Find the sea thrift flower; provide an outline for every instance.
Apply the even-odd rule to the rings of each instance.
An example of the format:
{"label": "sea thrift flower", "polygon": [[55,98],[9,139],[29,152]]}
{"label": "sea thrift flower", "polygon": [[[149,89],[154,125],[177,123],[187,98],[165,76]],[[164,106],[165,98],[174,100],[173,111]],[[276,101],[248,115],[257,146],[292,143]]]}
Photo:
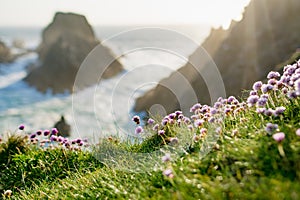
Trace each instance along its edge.
{"label": "sea thrift flower", "polygon": [[231,103],[237,99],[233,96],[230,96],[227,100],[228,103]]}
{"label": "sea thrift flower", "polygon": [[52,128],[51,134],[53,135],[57,135],[58,131],[57,128]]}
{"label": "sea thrift flower", "polygon": [[196,135],[194,135],[193,138],[194,141],[197,142],[200,140],[200,136]]}
{"label": "sea thrift flower", "polygon": [[215,122],[215,118],[214,117],[210,117],[208,120],[209,123],[214,123]]}
{"label": "sea thrift flower", "polygon": [[254,90],[250,91],[249,95],[250,93],[250,97],[251,96],[257,95],[258,94],[257,91],[252,91]]}
{"label": "sea thrift flower", "polygon": [[179,142],[177,137],[173,137],[175,138],[170,138],[170,142],[172,145],[177,144],[179,143],[177,142]]}
{"label": "sea thrift flower", "polygon": [[152,125],[154,122],[155,121],[151,118],[149,118],[147,122],[149,125]]}
{"label": "sea thrift flower", "polygon": [[271,133],[272,133],[278,129],[278,125],[277,124],[267,123],[266,128],[265,127],[266,132]]}
{"label": "sea thrift flower", "polygon": [[199,127],[203,125],[204,121],[203,119],[197,119],[194,123],[195,128],[196,127]]}
{"label": "sea thrift flower", "polygon": [[137,134],[139,134],[143,132],[143,128],[141,126],[137,126],[139,127],[136,127],[135,132]]}
{"label": "sea thrift flower", "polygon": [[171,157],[169,153],[166,153],[162,158],[163,163],[164,162],[167,162],[171,160]]}
{"label": "sea thrift flower", "polygon": [[159,127],[159,124],[155,124],[152,129],[152,130],[157,131],[158,131]]}
{"label": "sea thrift flower", "polygon": [[10,197],[12,195],[12,191],[10,190],[6,190],[4,193],[5,198],[6,197]]}
{"label": "sea thrift flower", "polygon": [[255,91],[259,91],[261,89],[262,85],[263,85],[261,81],[258,81],[254,83],[253,86],[253,90]]}
{"label": "sea thrift flower", "polygon": [[289,97],[287,98],[293,99],[297,98],[297,93],[294,91],[290,91],[291,92],[288,92],[287,96]]}
{"label": "sea thrift flower", "polygon": [[277,133],[272,136],[275,141],[280,142],[284,140],[285,136],[286,135],[282,132],[278,132],[280,133]]}
{"label": "sea thrift flower", "polygon": [[268,84],[273,86],[277,84],[277,80],[275,79],[270,79],[269,81],[268,79]]}
{"label": "sea thrift flower", "polygon": [[296,135],[299,136],[300,136],[300,128],[296,130]]}
{"label": "sea thrift flower", "polygon": [[168,118],[171,119],[175,119],[176,116],[178,116],[174,113],[172,113],[168,115]]}
{"label": "sea thrift flower", "polygon": [[187,117],[185,117],[184,116],[183,121],[187,124],[191,123],[191,120]]}
{"label": "sea thrift flower", "polygon": [[42,135],[42,130],[38,130],[37,132],[36,130],[36,134],[39,136]]}
{"label": "sea thrift flower", "polygon": [[193,126],[192,125],[188,125],[188,129],[191,131],[193,131]]}
{"label": "sea thrift flower", "polygon": [[50,131],[48,130],[44,130],[44,136],[48,136],[50,133]]}
{"label": "sea thrift flower", "polygon": [[175,111],[175,114],[178,116],[183,114],[182,111]]}
{"label": "sea thrift flower", "polygon": [[26,125],[21,124],[18,128],[20,130],[24,130],[25,126]]}
{"label": "sea thrift flower", "polygon": [[268,84],[263,84],[261,88],[261,90],[263,93],[267,93],[267,92],[272,90],[274,87],[272,85]]}
{"label": "sea thrift flower", "polygon": [[210,112],[212,115],[218,114],[216,113],[218,112],[217,109],[213,108],[212,108],[211,107]]}
{"label": "sea thrift flower", "polygon": [[173,178],[174,177],[173,173],[171,169],[167,169],[163,171],[163,175],[167,176],[165,177]]}
{"label": "sea thrift flower", "polygon": [[165,131],[163,130],[159,130],[158,133],[158,135],[164,135],[165,133]]}
{"label": "sea thrift flower", "polygon": [[268,110],[267,108],[264,112],[265,115],[271,117],[269,116],[275,115],[275,114],[274,110],[269,108]]}
{"label": "sea thrift flower", "polygon": [[296,93],[299,97],[300,93],[300,79],[296,80],[298,81],[295,81],[294,85],[296,92]]}
{"label": "sea thrift flower", "polygon": [[284,112],[286,108],[281,106],[282,107],[277,107],[275,110],[275,115],[277,115],[277,116],[284,113]]}
{"label": "sea thrift flower", "polygon": [[256,104],[259,98],[259,96],[255,95],[251,96],[249,96],[247,100],[247,102],[250,107]]}
{"label": "sea thrift flower", "polygon": [[257,106],[262,107],[264,107],[266,104],[268,100],[267,98],[259,98],[257,102]]}
{"label": "sea thrift flower", "polygon": [[34,133],[30,135],[30,139],[32,139],[36,137],[36,134]]}
{"label": "sea thrift flower", "polygon": [[136,123],[136,124],[140,124],[140,117],[136,115],[132,118],[132,121]]}
{"label": "sea thrift flower", "polygon": [[57,141],[57,136],[53,135],[50,136],[50,141],[53,142],[53,141]]}
{"label": "sea thrift flower", "polygon": [[221,134],[222,130],[221,127],[217,127],[219,128],[216,128],[215,132],[216,130],[216,133]]}
{"label": "sea thrift flower", "polygon": [[219,102],[215,102],[214,107],[214,108],[219,109],[222,105],[223,104]]}
{"label": "sea thrift flower", "polygon": [[166,124],[167,124],[169,120],[167,119],[163,119],[161,123],[164,127]]}
{"label": "sea thrift flower", "polygon": [[269,74],[267,76],[268,79],[275,79],[280,77],[280,73],[273,71],[269,72]]}
{"label": "sea thrift flower", "polygon": [[200,134],[203,135],[207,134],[207,129],[205,128],[201,128],[200,130]]}

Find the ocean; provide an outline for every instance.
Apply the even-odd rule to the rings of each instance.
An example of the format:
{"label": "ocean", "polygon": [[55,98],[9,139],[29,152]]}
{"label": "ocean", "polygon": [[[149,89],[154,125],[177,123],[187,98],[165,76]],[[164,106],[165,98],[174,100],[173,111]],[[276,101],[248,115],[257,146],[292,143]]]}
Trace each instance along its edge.
{"label": "ocean", "polygon": [[[20,124],[25,124],[27,132],[52,128],[63,114],[72,128],[71,138],[82,137],[80,138],[96,139],[105,135],[133,135],[135,126],[131,119],[136,114],[142,117],[142,113],[133,113],[134,100],[146,91],[155,86],[157,82],[185,64],[188,58],[209,33],[210,27],[206,25],[185,25],[183,26],[138,27],[126,26],[99,26],[94,28],[97,37],[116,55],[120,55],[119,59],[125,69],[123,73],[110,79],[101,81],[98,85],[87,88],[75,94],[61,94],[53,95],[49,92],[42,94],[21,80],[27,75],[26,67],[39,59],[35,52],[20,57],[12,63],[6,64],[0,64],[0,133],[14,132]],[[0,40],[4,41],[11,48],[15,39],[23,41],[26,48],[35,49],[41,41],[42,27],[0,27]],[[12,48],[16,53],[21,49]]]}

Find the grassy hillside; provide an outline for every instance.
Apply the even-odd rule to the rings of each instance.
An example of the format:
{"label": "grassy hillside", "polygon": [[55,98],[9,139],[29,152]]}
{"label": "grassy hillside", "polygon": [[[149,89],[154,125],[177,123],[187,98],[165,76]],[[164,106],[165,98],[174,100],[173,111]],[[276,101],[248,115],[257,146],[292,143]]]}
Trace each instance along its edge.
{"label": "grassy hillside", "polygon": [[267,78],[267,83],[255,82],[252,90],[247,92],[248,98],[239,100],[232,96],[225,99],[220,98],[213,106],[197,104],[190,108],[194,115],[189,118],[185,116],[179,111],[172,113],[158,121],[149,120],[147,127],[139,127],[139,117],[132,118],[137,124],[136,134],[144,141],[135,143],[130,140],[120,142],[119,138],[110,137],[102,139],[97,145],[90,145],[85,141],[79,139],[70,141],[64,138],[55,136],[56,131],[44,133],[38,132],[29,136],[24,136],[24,131],[22,126],[12,135],[2,139],[0,146],[0,190],[4,199],[158,199],[300,199],[300,71],[300,60],[296,64],[285,66],[282,73],[270,72]]}

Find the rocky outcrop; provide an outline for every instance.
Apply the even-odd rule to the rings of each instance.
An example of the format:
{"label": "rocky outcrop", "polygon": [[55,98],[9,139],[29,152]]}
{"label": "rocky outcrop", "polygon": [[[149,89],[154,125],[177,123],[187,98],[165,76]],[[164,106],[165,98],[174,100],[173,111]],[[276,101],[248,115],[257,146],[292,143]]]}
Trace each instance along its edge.
{"label": "rocky outcrop", "polygon": [[13,60],[13,56],[11,54],[10,49],[6,46],[4,42],[0,41],[0,63],[12,62],[11,61]]}
{"label": "rocky outcrop", "polygon": [[[264,78],[269,71],[274,69],[275,65],[288,59],[300,45],[300,38],[299,34],[300,30],[299,16],[300,0],[252,0],[245,10],[243,18],[240,22],[233,22],[229,30],[225,31],[220,29],[212,31],[210,35],[203,44],[203,46],[211,56],[216,64],[222,76],[226,91],[227,96],[231,95],[240,96],[243,89],[249,89],[254,81]],[[182,84],[178,79],[175,72],[167,78],[163,80],[156,87],[137,99],[135,106],[135,111],[145,111],[150,109],[152,105],[159,104],[163,106],[167,112],[171,112],[177,109],[187,110],[191,106],[191,102],[183,102],[184,100],[176,98],[174,94],[169,89],[176,85]],[[190,63],[188,63],[178,70],[190,83],[197,96],[199,102],[204,103],[211,103],[207,87],[202,77],[193,67]],[[201,54],[202,48],[200,46],[188,60],[196,63],[200,58],[196,54]],[[178,96],[184,96],[185,91],[181,91]],[[204,64],[203,67],[208,66]]]}
{"label": "rocky outcrop", "polygon": [[[101,78],[109,78],[121,72],[123,69],[122,65],[114,58],[109,49],[99,43],[95,36],[92,28],[89,24],[84,16],[72,13],[62,13],[60,12],[55,14],[54,21],[43,30],[42,41],[38,48],[39,62],[29,73],[25,80],[31,85],[35,87],[40,91],[44,92],[49,89],[51,89],[53,93],[64,93],[66,90],[72,92],[75,79],[80,66],[83,61],[93,48],[97,47],[102,53],[98,58],[97,64],[91,68],[91,74],[95,74],[99,70],[103,69],[104,73]],[[88,80],[86,86],[94,84],[98,81],[100,77],[96,79]],[[107,67],[106,60],[115,60]]]}

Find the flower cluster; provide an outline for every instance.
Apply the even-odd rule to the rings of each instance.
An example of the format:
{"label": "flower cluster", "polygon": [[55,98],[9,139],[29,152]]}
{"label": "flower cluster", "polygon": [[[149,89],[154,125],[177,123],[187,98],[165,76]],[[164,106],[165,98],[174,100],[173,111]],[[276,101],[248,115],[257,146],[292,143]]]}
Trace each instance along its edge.
{"label": "flower cluster", "polygon": [[[71,140],[68,138],[63,137],[58,135],[59,131],[55,128],[50,129],[52,130],[45,129],[47,130],[38,130],[35,132],[30,134],[28,138],[29,138],[30,144],[37,145],[40,147],[45,148],[65,147],[66,148],[72,150],[80,150],[82,146],[83,147],[87,147],[88,143],[86,139],[81,139],[79,138]],[[18,129],[23,131],[25,129],[25,125],[21,124]]]}

